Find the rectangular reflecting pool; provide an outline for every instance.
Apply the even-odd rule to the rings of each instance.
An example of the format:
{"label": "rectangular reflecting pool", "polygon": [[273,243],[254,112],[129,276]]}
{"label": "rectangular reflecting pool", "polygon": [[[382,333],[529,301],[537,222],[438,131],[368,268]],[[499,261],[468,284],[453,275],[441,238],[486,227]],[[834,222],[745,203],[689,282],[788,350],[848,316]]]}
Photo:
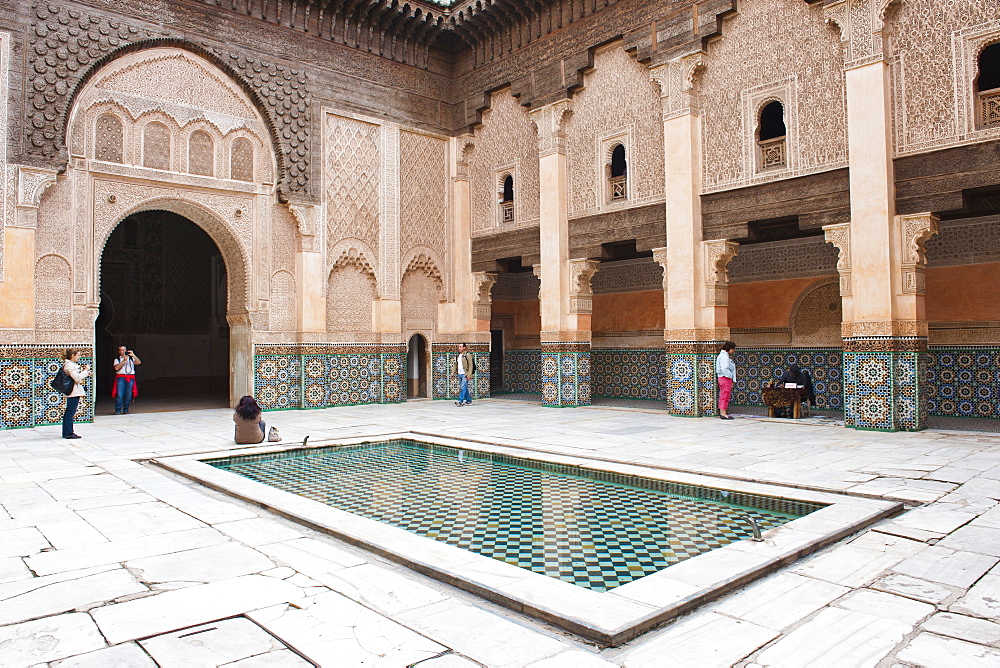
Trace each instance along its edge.
{"label": "rectangular reflecting pool", "polygon": [[[615,646],[737,588],[899,511],[901,503],[646,466],[640,463],[591,459],[511,442],[480,442],[434,435],[403,432],[297,445],[286,444],[159,458],[153,464],[329,536],[332,554],[349,544],[422,574],[601,644]],[[325,566],[305,565],[311,577],[336,589],[336,558]],[[748,516],[762,529],[762,541],[753,540]]]}
{"label": "rectangular reflecting pool", "polygon": [[612,589],[718,547],[752,537],[751,516],[762,530],[777,527],[825,506],[818,504],[681,484],[566,465],[550,464],[501,454],[485,453],[403,439],[395,439],[347,446],[317,448],[207,460],[210,465],[322,503],[538,573],[601,592]]}

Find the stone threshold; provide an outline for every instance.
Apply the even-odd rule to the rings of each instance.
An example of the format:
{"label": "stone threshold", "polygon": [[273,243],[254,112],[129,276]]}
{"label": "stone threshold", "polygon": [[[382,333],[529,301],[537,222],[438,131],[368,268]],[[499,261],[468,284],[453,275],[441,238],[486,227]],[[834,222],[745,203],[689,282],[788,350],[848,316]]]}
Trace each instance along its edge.
{"label": "stone threshold", "polygon": [[416,571],[605,646],[616,646],[753,580],[779,570],[806,555],[902,510],[903,506],[897,502],[780,486],[543,452],[415,432],[398,432],[310,442],[308,448],[358,444],[375,440],[410,439],[453,448],[494,453],[684,484],[827,505],[819,510],[763,533],[764,542],[746,540],[728,544],[605,592],[597,592],[533,572],[286,492],[204,463],[209,459],[301,449],[299,443],[158,458],[151,462],[184,477],[391,560]]}

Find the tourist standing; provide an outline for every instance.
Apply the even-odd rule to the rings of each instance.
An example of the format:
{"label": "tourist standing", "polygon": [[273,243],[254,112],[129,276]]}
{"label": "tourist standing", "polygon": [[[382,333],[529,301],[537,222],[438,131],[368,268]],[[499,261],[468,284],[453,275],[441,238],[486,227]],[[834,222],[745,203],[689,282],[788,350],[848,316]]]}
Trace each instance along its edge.
{"label": "tourist standing", "polygon": [[63,439],[77,439],[82,437],[74,433],[73,424],[74,418],[79,404],[80,398],[86,394],[83,384],[91,372],[88,365],[80,366],[78,362],[79,358],[79,349],[66,349],[64,356],[63,370],[73,381],[72,391],[67,395],[65,410],[63,418],[62,435]]}
{"label": "tourist standing", "polygon": [[471,405],[472,401],[468,385],[470,378],[476,373],[476,365],[474,357],[471,353],[467,351],[467,345],[461,342],[458,346],[458,355],[453,367],[453,372],[457,374],[460,388],[458,400],[456,406]]}
{"label": "tourist standing", "polygon": [[115,414],[129,413],[129,408],[132,400],[138,393],[135,372],[135,366],[142,363],[133,351],[127,349],[124,345],[118,347],[118,356],[113,363],[116,375],[114,384],[112,388],[112,395],[115,400]]}
{"label": "tourist standing", "polygon": [[736,344],[731,341],[725,341],[716,361],[716,372],[718,380],[719,394],[719,410],[721,419],[729,420],[734,419],[727,413],[736,373],[735,364],[731,358],[731,353],[735,350]]}

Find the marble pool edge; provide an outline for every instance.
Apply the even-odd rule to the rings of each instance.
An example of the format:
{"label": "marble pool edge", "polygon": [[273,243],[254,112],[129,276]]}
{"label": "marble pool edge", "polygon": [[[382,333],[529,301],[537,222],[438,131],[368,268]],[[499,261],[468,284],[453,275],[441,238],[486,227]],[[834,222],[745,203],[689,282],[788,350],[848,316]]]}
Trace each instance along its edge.
{"label": "marble pool edge", "polygon": [[778,497],[829,505],[810,514],[763,533],[764,542],[738,541],[689,559],[606,592],[596,592],[325,505],[206,464],[204,460],[302,449],[295,443],[156,458],[151,462],[179,475],[380,556],[495,603],[606,646],[616,646],[682,614],[902,510],[902,503],[791,487],[565,455],[416,432],[393,432],[311,442],[305,449],[358,444],[374,440],[408,439],[465,450],[501,453],[544,462],[564,464],[726,490]]}

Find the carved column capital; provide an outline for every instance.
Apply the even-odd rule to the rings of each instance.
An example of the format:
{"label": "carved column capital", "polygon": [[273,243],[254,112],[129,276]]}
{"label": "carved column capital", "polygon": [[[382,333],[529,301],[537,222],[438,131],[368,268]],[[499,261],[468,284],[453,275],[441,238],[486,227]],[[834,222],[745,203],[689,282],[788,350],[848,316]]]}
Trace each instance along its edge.
{"label": "carved column capital", "polygon": [[837,265],[840,281],[840,296],[851,296],[851,268],[850,245],[850,222],[842,223],[823,226],[825,242],[831,244],[837,248],[839,252]]}
{"label": "carved column capital", "polygon": [[457,138],[457,150],[456,173],[455,180],[466,181],[470,181],[470,162],[471,152],[475,149],[475,144],[472,135],[462,135]]}
{"label": "carved column capital", "polygon": [[704,51],[696,51],[670,60],[665,63],[650,68],[649,73],[651,79],[659,85],[663,116],[664,120],[684,114],[698,112],[698,76],[704,68],[705,56]]}
{"label": "carved column capital", "polygon": [[928,239],[939,231],[939,218],[931,213],[918,213],[920,214],[900,215],[896,216],[900,242],[900,260],[902,276],[901,285],[902,294],[924,295],[925,291],[925,280],[926,258],[925,244]]}
{"label": "carved column capital", "polygon": [[844,53],[844,68],[849,69],[885,60],[885,43],[884,26],[886,14],[890,7],[903,0],[834,0],[823,7],[825,22],[835,24],[840,30]]}
{"label": "carved column capital", "polygon": [[299,251],[315,251],[316,247],[318,207],[314,205],[298,204],[289,204],[288,206],[297,224]]}
{"label": "carved column capital", "polygon": [[668,281],[667,252],[667,247],[666,247],[652,249],[654,261],[662,267],[662,284],[664,309],[668,308],[668,297],[667,299]]}
{"label": "carved column capital", "polygon": [[579,314],[592,314],[592,302],[593,294],[591,286],[591,280],[600,267],[599,261],[582,258],[568,260],[570,283],[570,313]]}
{"label": "carved column capital", "polygon": [[738,243],[724,239],[703,241],[705,265],[706,306],[728,306],[728,264],[738,253]]}
{"label": "carved column capital", "polygon": [[538,154],[540,158],[549,155],[559,153],[565,153],[566,147],[565,123],[572,114],[572,102],[567,98],[530,111],[529,118],[537,130],[538,146]]}
{"label": "carved column capital", "polygon": [[473,281],[474,317],[477,320],[489,320],[491,317],[491,306],[492,300],[491,291],[497,279],[497,274],[490,272],[472,272]]}

